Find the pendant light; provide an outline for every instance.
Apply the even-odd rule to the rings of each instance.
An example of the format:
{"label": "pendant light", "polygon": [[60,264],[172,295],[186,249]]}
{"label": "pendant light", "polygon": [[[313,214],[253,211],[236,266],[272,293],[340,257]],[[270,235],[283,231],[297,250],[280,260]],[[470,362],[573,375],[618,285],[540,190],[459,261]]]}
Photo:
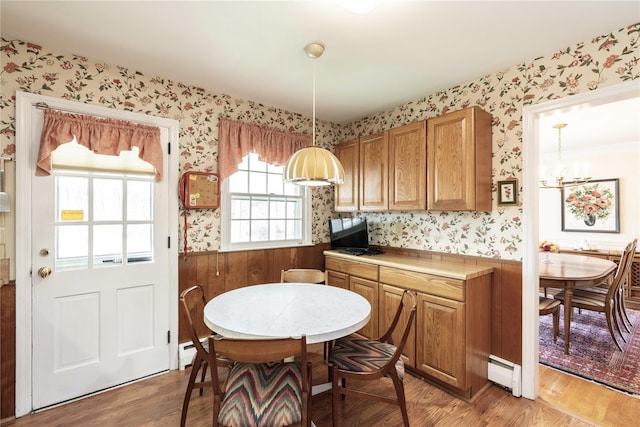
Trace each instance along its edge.
{"label": "pendant light", "polygon": [[552,126],[552,127],[558,130],[558,160],[555,169],[555,175],[548,179],[548,177],[543,177],[540,182],[540,188],[551,188],[560,189],[585,183],[590,181],[591,177],[586,176],[587,166],[584,167],[585,176],[580,178],[579,174],[578,167],[574,167],[574,177],[567,182],[565,180],[564,174],[566,173],[565,166],[562,161],[562,149],[561,130],[567,126],[566,122],[557,124]]}
{"label": "pendant light", "polygon": [[304,148],[295,152],[287,162],[284,168],[283,177],[285,181],[300,185],[311,186],[322,186],[334,184],[342,184],[344,181],[344,169],[340,162],[334,154],[323,148],[316,146],[315,88],[315,60],[323,54],[324,50],[324,45],[317,43],[312,43],[307,45],[304,49],[307,55],[314,60],[313,71],[313,99],[312,146]]}

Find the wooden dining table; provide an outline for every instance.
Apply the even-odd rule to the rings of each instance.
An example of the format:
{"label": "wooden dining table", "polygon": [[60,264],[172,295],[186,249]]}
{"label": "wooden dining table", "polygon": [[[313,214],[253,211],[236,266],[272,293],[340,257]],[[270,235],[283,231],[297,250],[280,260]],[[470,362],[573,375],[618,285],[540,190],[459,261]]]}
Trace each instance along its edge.
{"label": "wooden dining table", "polygon": [[539,273],[540,287],[565,289],[564,306],[564,336],[565,354],[569,354],[570,332],[572,305],[573,289],[592,287],[606,281],[608,277],[615,273],[617,266],[613,261],[600,258],[572,254],[539,252]]}

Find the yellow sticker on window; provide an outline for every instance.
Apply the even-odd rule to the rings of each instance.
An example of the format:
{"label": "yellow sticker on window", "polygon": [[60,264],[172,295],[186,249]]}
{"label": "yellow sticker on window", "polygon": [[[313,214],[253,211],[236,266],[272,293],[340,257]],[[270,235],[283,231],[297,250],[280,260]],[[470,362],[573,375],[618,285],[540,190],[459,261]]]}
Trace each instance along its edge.
{"label": "yellow sticker on window", "polygon": [[82,210],[62,210],[61,215],[61,219],[64,221],[72,221],[83,220],[84,218],[84,211]]}

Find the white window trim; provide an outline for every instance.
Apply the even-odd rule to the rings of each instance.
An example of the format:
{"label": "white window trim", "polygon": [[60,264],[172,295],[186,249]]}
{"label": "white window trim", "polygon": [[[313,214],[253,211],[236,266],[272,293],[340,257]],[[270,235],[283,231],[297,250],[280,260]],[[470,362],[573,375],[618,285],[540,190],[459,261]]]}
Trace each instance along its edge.
{"label": "white window trim", "polygon": [[221,237],[220,248],[219,252],[227,252],[251,250],[272,249],[280,248],[309,246],[313,245],[312,237],[312,192],[308,187],[300,186],[303,190],[302,205],[303,212],[302,215],[303,220],[302,235],[302,239],[297,241],[291,240],[264,241],[258,242],[230,243],[231,216],[230,213],[231,199],[228,184],[229,179],[225,179],[221,185]]}

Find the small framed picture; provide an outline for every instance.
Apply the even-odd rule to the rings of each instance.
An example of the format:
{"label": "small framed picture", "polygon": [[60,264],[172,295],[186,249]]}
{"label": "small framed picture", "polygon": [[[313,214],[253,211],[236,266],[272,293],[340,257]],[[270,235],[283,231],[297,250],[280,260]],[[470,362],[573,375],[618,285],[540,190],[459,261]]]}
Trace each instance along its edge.
{"label": "small framed picture", "polygon": [[498,201],[498,206],[505,205],[518,205],[517,197],[518,191],[517,184],[517,180],[513,179],[515,180],[498,181],[497,185]]}

